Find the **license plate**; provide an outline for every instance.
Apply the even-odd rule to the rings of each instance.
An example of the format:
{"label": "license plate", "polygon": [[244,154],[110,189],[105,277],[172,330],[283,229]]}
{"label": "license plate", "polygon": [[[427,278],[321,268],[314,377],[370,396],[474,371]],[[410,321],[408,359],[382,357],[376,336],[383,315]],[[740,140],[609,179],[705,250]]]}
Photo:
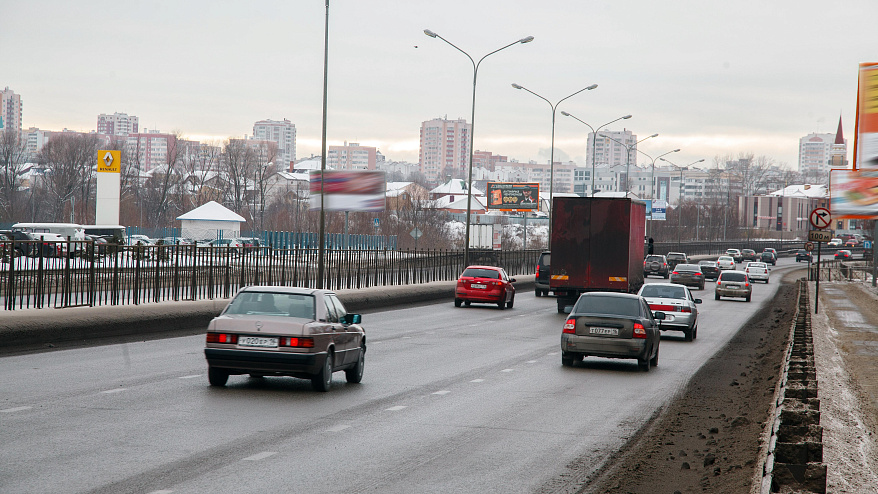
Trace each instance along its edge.
{"label": "license plate", "polygon": [[589,334],[607,335],[618,336],[619,332],[619,328],[597,327],[589,327]]}
{"label": "license plate", "polygon": [[261,347],[267,347],[274,348],[278,347],[278,338],[259,337],[245,336],[240,336],[238,339],[238,346]]}
{"label": "license plate", "polygon": [[737,289],[740,287],[737,285],[727,285],[727,287],[725,288],[732,289]]}
{"label": "license plate", "polygon": [[475,284],[471,284],[471,288],[476,289],[485,289],[487,286],[483,284],[477,284],[473,283]]}

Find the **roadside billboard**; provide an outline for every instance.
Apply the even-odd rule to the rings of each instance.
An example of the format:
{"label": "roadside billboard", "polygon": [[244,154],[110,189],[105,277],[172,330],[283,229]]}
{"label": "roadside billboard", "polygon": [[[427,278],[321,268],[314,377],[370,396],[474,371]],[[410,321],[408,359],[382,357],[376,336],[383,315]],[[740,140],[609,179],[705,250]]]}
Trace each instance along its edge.
{"label": "roadside billboard", "polygon": [[323,195],[323,207],[325,211],[384,211],[386,193],[385,172],[381,171],[361,170],[327,170],[323,172],[326,186],[322,186],[320,170],[312,170],[309,175],[310,185],[310,210],[321,210],[321,195]]}
{"label": "roadside billboard", "polygon": [[497,182],[487,182],[487,195],[488,199],[487,209],[491,210],[510,211],[539,211],[539,183],[519,183]]}
{"label": "roadside billboard", "polygon": [[859,72],[857,117],[854,152],[854,169],[878,169],[878,63],[861,63]]}
{"label": "roadside billboard", "polygon": [[834,218],[878,219],[878,169],[851,170],[847,169],[831,169],[830,174],[830,208]]}

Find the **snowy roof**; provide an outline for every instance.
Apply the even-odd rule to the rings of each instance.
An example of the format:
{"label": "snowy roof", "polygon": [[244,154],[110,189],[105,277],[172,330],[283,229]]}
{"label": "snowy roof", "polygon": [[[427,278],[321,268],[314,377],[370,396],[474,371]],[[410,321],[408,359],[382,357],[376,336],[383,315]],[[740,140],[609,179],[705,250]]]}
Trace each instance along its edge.
{"label": "snowy roof", "polygon": [[[322,158],[318,156],[318,157],[309,158],[295,163],[292,167],[294,171],[320,170],[322,166]],[[327,170],[331,168],[327,166]]]}
{"label": "snowy roof", "polygon": [[771,196],[797,197],[804,198],[829,198],[829,191],[827,186],[823,185],[799,184],[801,185],[790,185],[782,189],[768,194]]}
{"label": "snowy roof", "polygon": [[594,194],[594,197],[613,198],[622,198],[641,199],[638,195],[632,192],[614,191],[601,191]]}
{"label": "snowy roof", "polygon": [[[454,195],[467,193],[467,181],[462,179],[451,179],[446,183],[438,186],[430,191],[433,194],[450,194]],[[485,193],[474,187],[473,186],[472,192],[473,196],[485,195],[483,194]]]}
{"label": "snowy roof", "polygon": [[211,201],[176,218],[178,220],[195,220],[218,221],[245,222],[246,220],[241,216],[226,208],[215,201]]}
{"label": "snowy roof", "polygon": [[[467,194],[461,195],[450,195],[441,197],[433,201],[433,207],[437,209],[446,209],[467,210]],[[473,195],[473,198],[470,209],[486,209],[486,198],[482,196]]]}

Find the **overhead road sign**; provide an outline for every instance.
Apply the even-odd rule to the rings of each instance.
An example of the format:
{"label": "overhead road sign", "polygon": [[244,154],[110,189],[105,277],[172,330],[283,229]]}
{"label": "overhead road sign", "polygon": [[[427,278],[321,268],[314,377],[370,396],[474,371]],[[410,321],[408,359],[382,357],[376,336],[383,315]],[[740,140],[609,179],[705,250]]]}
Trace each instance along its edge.
{"label": "overhead road sign", "polygon": [[809,220],[812,226],[819,229],[824,229],[828,227],[831,223],[832,218],[830,211],[825,208],[816,208],[810,213]]}

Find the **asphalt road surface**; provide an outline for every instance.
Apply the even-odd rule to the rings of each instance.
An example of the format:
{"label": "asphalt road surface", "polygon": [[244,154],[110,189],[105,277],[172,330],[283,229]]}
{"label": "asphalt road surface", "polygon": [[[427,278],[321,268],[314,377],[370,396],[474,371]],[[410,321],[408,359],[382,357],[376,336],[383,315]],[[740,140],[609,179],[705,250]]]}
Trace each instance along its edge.
{"label": "asphalt road surface", "polygon": [[[346,384],[343,372],[336,373],[330,393],[312,392],[309,380],[232,376],[226,388],[208,387],[202,335],[0,358],[0,492],[197,493],[332,492],[367,493],[575,492],[582,482],[679,391],[705,361],[723,347],[744,322],[774,294],[777,283],[755,284],[752,303],[732,299],[714,300],[712,287],[694,293],[701,299],[698,339],[686,343],[679,331],[663,335],[658,368],[640,373],[635,361],[589,358],[574,368],[561,367],[559,341],[565,315],[557,313],[555,299],[519,291],[512,310],[489,305],[456,308],[449,302],[364,314],[369,346],[363,383]],[[773,271],[796,263],[784,258]]]}

